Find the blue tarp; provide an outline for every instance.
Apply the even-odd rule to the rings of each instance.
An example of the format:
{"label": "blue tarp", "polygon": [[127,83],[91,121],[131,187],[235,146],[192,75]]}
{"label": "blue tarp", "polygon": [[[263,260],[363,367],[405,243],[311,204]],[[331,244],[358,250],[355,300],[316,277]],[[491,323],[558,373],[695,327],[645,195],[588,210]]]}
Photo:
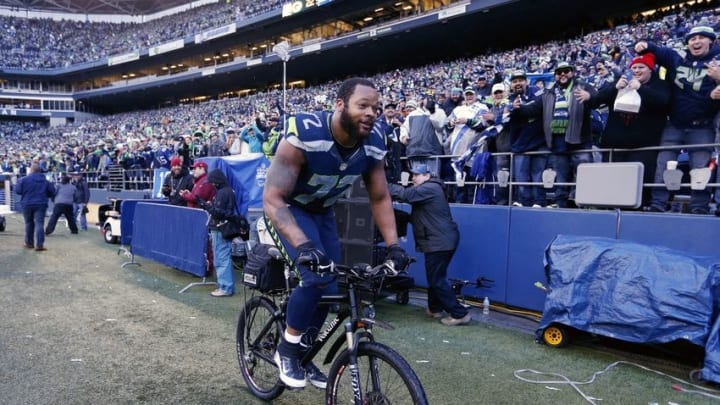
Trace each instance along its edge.
{"label": "blue tarp", "polygon": [[706,357],[715,362],[703,369],[704,377],[714,381],[720,380],[720,349],[718,345],[717,304],[720,288],[720,257],[693,256],[686,253],[658,246],[650,246],[611,238],[558,235],[545,251],[545,268],[550,290],[546,298],[543,314],[537,333],[538,337],[547,326],[558,323],[587,332],[637,343],[665,343],[680,339],[687,340],[706,349]]}

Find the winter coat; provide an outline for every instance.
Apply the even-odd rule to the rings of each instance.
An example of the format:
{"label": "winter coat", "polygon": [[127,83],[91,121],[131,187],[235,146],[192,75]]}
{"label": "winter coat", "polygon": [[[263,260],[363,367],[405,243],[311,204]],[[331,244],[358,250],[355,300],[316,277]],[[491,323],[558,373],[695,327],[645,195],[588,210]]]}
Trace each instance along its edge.
{"label": "winter coat", "polygon": [[456,250],[459,240],[459,233],[457,225],[454,221],[446,197],[443,184],[439,179],[431,178],[422,184],[405,188],[397,184],[388,184],[392,198],[402,202],[406,202],[412,205],[411,220],[416,250],[424,253]]}
{"label": "winter coat", "polygon": [[47,206],[49,199],[55,195],[55,187],[46,178],[44,174],[40,173],[33,173],[20,179],[17,184],[15,190],[16,193],[21,196],[21,204],[24,208],[31,207],[36,207]]}
{"label": "winter coat", "polygon": [[214,197],[211,202],[206,203],[204,207],[210,215],[209,229],[213,229],[220,223],[228,219],[232,216],[236,214],[236,205],[234,191],[230,186],[224,173],[219,169],[213,169],[208,176],[208,182],[214,185],[217,190]]}
{"label": "winter coat", "polygon": [[613,106],[618,93],[616,85],[606,87],[599,91],[597,95],[591,98],[588,102],[593,107],[606,103],[609,107],[609,113],[606,127],[601,136],[600,146],[608,148],[634,148],[656,146],[660,144],[662,131],[666,124],[669,111],[671,96],[670,83],[660,79],[654,72],[649,82],[637,89],[642,101],[639,113],[628,113],[614,110]]}
{"label": "winter coat", "polygon": [[656,54],[656,64],[667,68],[667,80],[673,84],[671,102],[670,121],[676,128],[712,128],[714,117],[720,107],[720,100],[714,100],[709,97],[710,93],[717,85],[711,77],[707,75],[707,64],[720,55],[720,46],[712,46],[707,54],[696,59],[688,52],[684,58],[672,49],[658,46],[652,43],[648,43],[647,51]]}

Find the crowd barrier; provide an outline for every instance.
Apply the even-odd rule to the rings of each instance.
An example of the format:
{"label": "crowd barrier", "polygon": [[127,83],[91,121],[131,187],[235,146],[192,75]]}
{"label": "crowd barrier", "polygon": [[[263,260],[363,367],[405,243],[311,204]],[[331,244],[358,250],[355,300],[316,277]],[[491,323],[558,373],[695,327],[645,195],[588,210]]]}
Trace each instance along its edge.
{"label": "crowd barrier", "polygon": [[[686,252],[691,255],[702,255],[720,258],[716,243],[720,238],[720,227],[716,226],[717,219],[713,216],[686,215],[666,213],[650,213],[615,210],[539,209],[520,207],[451,204],[451,212],[460,229],[460,244],[448,270],[448,277],[472,281],[480,277],[492,280],[488,288],[475,288],[470,284],[462,290],[467,296],[479,298],[487,296],[493,301],[516,307],[542,311],[545,300],[545,291],[535,286],[536,281],[546,284],[546,276],[543,262],[545,250],[558,234],[605,237],[650,245],[657,245]],[[410,224],[407,239],[400,244],[419,261],[411,266],[411,272],[418,286],[427,287],[422,253],[416,252]],[[409,211],[410,207],[406,204],[397,204],[397,208]]]}

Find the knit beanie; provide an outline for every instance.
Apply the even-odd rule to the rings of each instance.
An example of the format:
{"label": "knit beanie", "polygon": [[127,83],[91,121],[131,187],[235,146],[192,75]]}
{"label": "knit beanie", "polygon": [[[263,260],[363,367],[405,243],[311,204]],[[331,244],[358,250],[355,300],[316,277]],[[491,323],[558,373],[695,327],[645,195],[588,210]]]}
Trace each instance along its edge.
{"label": "knit beanie", "polygon": [[182,166],[182,159],[179,157],[173,157],[171,160],[171,167],[180,166]]}
{"label": "knit beanie", "polygon": [[654,70],[655,64],[655,55],[651,53],[645,53],[645,54],[637,56],[633,58],[630,64],[630,68],[631,67],[636,64],[641,63],[647,66],[650,70]]}
{"label": "knit beanie", "polygon": [[685,41],[686,45],[689,42],[690,38],[696,35],[701,35],[706,37],[714,41],[717,37],[712,27],[708,26],[694,26],[685,36]]}

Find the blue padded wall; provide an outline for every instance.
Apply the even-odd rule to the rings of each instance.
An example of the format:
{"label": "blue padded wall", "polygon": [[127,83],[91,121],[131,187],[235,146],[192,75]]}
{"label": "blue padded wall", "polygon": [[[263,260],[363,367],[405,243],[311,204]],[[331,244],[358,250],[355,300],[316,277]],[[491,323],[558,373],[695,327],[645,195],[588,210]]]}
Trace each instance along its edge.
{"label": "blue padded wall", "polygon": [[[490,289],[477,289],[470,285],[463,289],[463,294],[472,297],[480,297],[489,296],[491,300],[505,301],[508,234],[509,208],[502,206],[484,206],[456,205],[451,205],[452,215],[460,230],[460,243],[448,270],[448,277],[474,281],[481,276],[495,281]],[[407,241],[400,244],[418,261],[411,266],[410,273],[414,278],[416,286],[427,287],[427,280],[425,276],[423,253],[415,252],[414,239],[412,233],[412,226],[409,224]]]}
{"label": "blue padded wall", "polygon": [[718,244],[720,240],[720,224],[716,218],[709,216],[663,213],[643,213],[623,212],[620,217],[620,233],[619,238],[639,243],[654,245],[659,245],[688,252],[689,254],[702,255],[718,255],[720,251]]}
{"label": "blue padded wall", "polygon": [[512,207],[510,215],[509,234],[509,254],[507,272],[507,289],[504,304],[541,311],[544,307],[545,293],[533,285],[537,280],[547,285],[543,262],[545,249],[558,234],[597,236],[616,238],[616,222],[618,214],[614,211],[595,211],[571,209],[549,209]]}

